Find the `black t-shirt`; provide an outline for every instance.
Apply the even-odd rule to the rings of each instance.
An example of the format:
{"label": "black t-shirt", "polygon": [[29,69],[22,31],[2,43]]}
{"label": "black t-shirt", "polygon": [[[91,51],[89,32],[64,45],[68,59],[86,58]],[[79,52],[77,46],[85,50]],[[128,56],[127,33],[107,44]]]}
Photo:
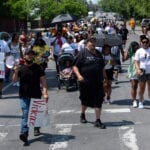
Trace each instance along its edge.
{"label": "black t-shirt", "polygon": [[33,65],[29,67],[24,65],[20,67],[18,74],[19,79],[20,79],[19,96],[21,98],[41,98],[42,94],[40,87],[40,77],[44,76],[45,74],[41,67],[39,65],[35,64],[33,64]]}
{"label": "black t-shirt", "polygon": [[97,51],[97,54],[95,55],[88,51],[89,50],[83,49],[85,50],[80,51],[79,55],[78,55],[73,64],[78,67],[81,74],[84,78],[93,82],[93,81],[97,82],[101,82],[103,79],[103,69],[105,65],[104,62],[103,58],[100,52]]}
{"label": "black t-shirt", "polygon": [[129,32],[128,29],[124,28],[126,29],[120,29],[119,32],[121,34],[122,38],[122,40],[127,40],[127,36]]}

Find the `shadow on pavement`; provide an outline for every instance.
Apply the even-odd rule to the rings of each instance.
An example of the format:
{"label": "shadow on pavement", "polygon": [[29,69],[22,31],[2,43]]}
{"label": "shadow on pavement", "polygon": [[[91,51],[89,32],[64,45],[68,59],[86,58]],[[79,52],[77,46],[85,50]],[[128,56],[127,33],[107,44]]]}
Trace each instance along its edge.
{"label": "shadow on pavement", "polygon": [[123,121],[113,122],[105,122],[104,124],[108,127],[112,127],[125,126],[134,125],[134,122],[125,120],[121,120]]}
{"label": "shadow on pavement", "polygon": [[19,119],[23,116],[10,115],[0,115],[0,118],[8,118],[10,119],[19,118]]}
{"label": "shadow on pavement", "polygon": [[36,138],[29,140],[29,144],[39,141],[42,141],[43,143],[50,144],[54,144],[58,142],[64,142],[75,139],[75,136],[71,135],[67,135],[63,134],[65,135],[59,134],[55,134],[41,133],[41,136],[37,137],[39,138]]}
{"label": "shadow on pavement", "polygon": [[[111,122],[103,122],[106,126],[107,127],[112,127],[125,126],[134,125],[134,122],[125,120],[121,120],[123,121]],[[86,123],[90,123],[94,125],[94,122],[87,121],[89,122]]]}
{"label": "shadow on pavement", "polygon": [[[121,100],[116,100],[111,103],[111,105],[127,105],[131,106],[132,104],[132,103],[131,99],[119,99]],[[144,103],[144,105],[146,105],[150,106],[150,101],[149,100],[145,100]]]}

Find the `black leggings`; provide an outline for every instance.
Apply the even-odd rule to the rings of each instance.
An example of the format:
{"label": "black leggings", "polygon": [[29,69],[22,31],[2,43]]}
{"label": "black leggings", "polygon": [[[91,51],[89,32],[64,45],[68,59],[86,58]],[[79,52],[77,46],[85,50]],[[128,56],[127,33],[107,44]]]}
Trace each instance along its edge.
{"label": "black leggings", "polygon": [[58,60],[58,56],[57,55],[53,55],[55,62],[56,66],[56,70],[58,74],[59,73],[59,69]]}

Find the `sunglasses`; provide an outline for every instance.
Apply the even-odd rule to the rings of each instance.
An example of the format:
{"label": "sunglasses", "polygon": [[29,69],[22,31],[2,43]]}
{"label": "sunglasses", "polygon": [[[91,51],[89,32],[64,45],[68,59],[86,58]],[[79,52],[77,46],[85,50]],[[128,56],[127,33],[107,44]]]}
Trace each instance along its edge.
{"label": "sunglasses", "polygon": [[146,41],[142,41],[143,44],[148,44],[150,42]]}

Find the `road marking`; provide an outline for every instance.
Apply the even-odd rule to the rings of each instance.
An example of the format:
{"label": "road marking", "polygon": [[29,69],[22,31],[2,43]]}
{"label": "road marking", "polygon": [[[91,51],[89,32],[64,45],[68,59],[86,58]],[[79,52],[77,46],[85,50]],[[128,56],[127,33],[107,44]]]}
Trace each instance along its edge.
{"label": "road marking", "polygon": [[76,126],[80,124],[56,124],[56,129],[58,129],[59,136],[53,137],[51,139],[51,143],[53,144],[50,144],[49,149],[49,150],[64,149],[68,147],[68,140],[72,139],[74,137],[72,137],[68,134],[71,132],[72,128],[72,126]]}
{"label": "road marking", "polygon": [[8,133],[0,133],[0,141],[1,141],[6,137]]}
{"label": "road marking", "polygon": [[134,131],[134,127],[124,126],[120,127],[119,128],[119,135],[121,142],[121,149],[126,149],[135,150],[139,150],[139,147],[137,145],[137,140],[136,135]]}
{"label": "road marking", "polygon": [[57,112],[57,114],[61,114],[64,113],[62,114],[67,113],[74,113],[76,111],[74,110],[64,110]]}
{"label": "road marking", "polygon": [[[127,113],[131,112],[129,108],[114,108],[116,109],[113,108],[111,109],[104,109],[101,111],[108,113]],[[55,114],[63,114],[74,113],[78,114],[82,112],[78,111],[77,111],[73,109],[69,110],[63,110],[56,112],[58,111],[52,110],[51,112]],[[93,109],[88,109],[87,108],[86,113],[95,113],[95,110]]]}
{"label": "road marking", "polygon": [[116,109],[105,109],[102,111],[109,113],[127,113],[131,112],[129,108],[120,108],[122,109],[118,108]]}
{"label": "road marking", "polygon": [[17,127],[21,125],[19,124],[12,124],[8,125],[2,124],[4,125],[0,124],[0,127]]}

